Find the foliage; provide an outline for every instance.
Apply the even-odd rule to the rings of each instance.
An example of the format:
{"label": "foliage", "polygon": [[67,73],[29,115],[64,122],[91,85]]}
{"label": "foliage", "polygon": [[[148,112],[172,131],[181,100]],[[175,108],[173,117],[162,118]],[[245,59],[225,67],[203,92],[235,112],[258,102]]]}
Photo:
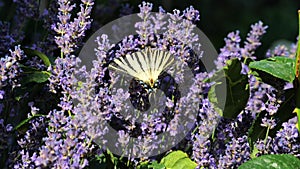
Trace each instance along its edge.
{"label": "foliage", "polygon": [[239,169],[249,169],[253,168],[262,169],[270,169],[289,168],[295,168],[299,167],[300,163],[300,160],[291,155],[287,154],[282,154],[278,155],[264,155],[247,162],[240,166]]}
{"label": "foliage", "polygon": [[[117,13],[121,16],[132,13],[137,7],[117,0],[116,5],[110,0],[100,3],[93,0],[84,0],[73,2],[67,0],[47,1],[17,1],[13,1],[14,12],[7,17],[6,21],[0,21],[1,28],[0,37],[2,44],[0,48],[0,168],[138,168],[142,169],[185,168],[246,168],[255,165],[267,166],[271,163],[280,166],[299,166],[300,151],[299,120],[299,86],[300,42],[297,51],[295,43],[289,46],[279,45],[268,51],[266,55],[256,56],[255,52],[261,44],[260,40],[268,28],[260,21],[253,24],[242,46],[239,30],[229,33],[225,40],[225,46],[219,50],[219,55],[215,61],[216,69],[209,72],[200,64],[202,57],[194,51],[200,48],[199,37],[193,32],[199,19],[199,11],[191,6],[182,12],[178,10],[168,13],[161,8],[155,17],[149,17],[154,4],[143,2],[138,6],[141,22],[135,23],[136,35],[125,36],[122,41],[115,43],[109,41],[109,35],[97,36],[95,52],[97,57],[90,70],[81,66],[78,51],[84,44],[87,36],[106,21],[93,21],[94,13],[103,11],[94,17],[110,21],[110,15]],[[130,82],[129,91],[117,90],[111,86],[118,77],[107,69],[112,60],[144,49],[147,47],[172,53],[178,61],[177,65],[180,69],[186,67],[192,68],[192,83],[187,96],[180,96],[178,83],[183,81],[181,71],[172,77],[169,72],[161,73],[150,86],[134,78]],[[148,95],[156,88],[161,89],[166,97],[165,109],[157,116],[151,113],[133,114],[124,101],[128,98],[138,106],[147,104]],[[186,127],[190,130],[179,143],[170,148],[161,143],[166,140],[172,143]],[[107,148],[107,144],[113,144],[115,148],[126,147],[122,155],[113,153],[111,149]],[[114,143],[109,142],[108,137],[114,128],[117,132]],[[132,147],[131,138],[147,140]],[[170,137],[161,139],[156,136],[165,131],[170,132]],[[179,121],[181,116],[189,117],[193,123]],[[159,153],[152,156],[148,155],[146,150],[157,150]],[[137,123],[138,116],[143,116],[144,123]],[[171,16],[167,23],[162,19],[164,15]],[[120,115],[119,110],[130,112],[126,115]],[[159,29],[166,30],[161,34],[154,34]],[[197,112],[196,117],[188,113],[193,111]],[[224,88],[226,96],[219,95]],[[107,128],[104,124],[109,124],[111,128]]]}

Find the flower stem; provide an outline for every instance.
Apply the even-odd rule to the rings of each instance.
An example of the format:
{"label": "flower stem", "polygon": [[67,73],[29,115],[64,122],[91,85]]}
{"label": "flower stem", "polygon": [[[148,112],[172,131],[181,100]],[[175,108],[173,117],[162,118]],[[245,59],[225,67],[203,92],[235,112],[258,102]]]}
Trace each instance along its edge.
{"label": "flower stem", "polygon": [[298,123],[297,121],[296,128],[297,126],[299,133],[300,131],[300,85],[299,87],[300,83],[300,10],[298,10],[299,26],[299,31],[297,47],[297,51],[295,63],[295,75],[294,86],[296,93],[296,107],[294,111],[295,114],[296,112],[298,119]]}

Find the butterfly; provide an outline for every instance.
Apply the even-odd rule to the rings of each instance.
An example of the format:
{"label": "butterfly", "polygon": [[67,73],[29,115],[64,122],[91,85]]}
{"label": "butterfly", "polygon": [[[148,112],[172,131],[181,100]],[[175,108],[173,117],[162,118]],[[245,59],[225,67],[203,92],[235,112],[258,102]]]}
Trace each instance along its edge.
{"label": "butterfly", "polygon": [[109,68],[125,73],[142,81],[147,84],[152,88],[153,88],[155,83],[158,79],[159,75],[171,65],[174,61],[174,57],[168,52],[156,49],[153,49],[149,47],[140,51],[132,53],[133,54],[128,54],[124,57],[120,57],[113,60],[113,64],[112,62],[109,66]]}

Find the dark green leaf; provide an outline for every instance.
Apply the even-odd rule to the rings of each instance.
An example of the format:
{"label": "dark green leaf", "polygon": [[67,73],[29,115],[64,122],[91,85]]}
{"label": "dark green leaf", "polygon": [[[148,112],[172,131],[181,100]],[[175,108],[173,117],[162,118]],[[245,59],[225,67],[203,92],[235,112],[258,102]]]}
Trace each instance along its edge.
{"label": "dark green leaf", "polygon": [[272,75],[273,76],[278,78],[292,83],[295,77],[294,72],[294,59],[290,58],[277,56],[278,57],[274,57],[266,59],[259,61],[255,61],[250,63],[249,66],[251,69],[255,69],[260,70]]}
{"label": "dark green leaf", "polygon": [[[22,85],[21,86],[14,89],[14,96],[17,101],[21,101],[19,100],[24,99],[26,98],[30,100],[31,99],[35,98],[40,95],[40,92],[42,92],[43,86],[45,84],[40,83],[32,84],[25,85],[25,83],[21,82]],[[27,106],[27,102],[25,105]],[[29,95],[25,94],[28,93]],[[22,81],[24,81],[23,78]]]}
{"label": "dark green leaf", "polygon": [[22,84],[26,84],[31,82],[42,83],[47,81],[50,76],[50,73],[46,71],[35,71],[32,73],[28,74],[23,78],[21,82]]}
{"label": "dark green leaf", "polygon": [[95,155],[95,158],[92,158],[89,162],[89,168],[92,169],[109,169],[114,168],[114,166],[109,159],[105,154],[101,154],[99,155]]}
{"label": "dark green leaf", "polygon": [[[274,116],[275,121],[276,119],[276,124],[277,124],[275,128],[270,131],[270,136],[272,137],[276,135],[276,132],[282,128],[282,123],[286,122],[290,119],[296,116],[296,114],[292,113],[295,107],[295,93],[294,89],[289,89],[284,91],[283,95],[285,99],[284,102],[281,103],[279,108],[275,115]],[[281,97],[280,95],[279,97]]]}
{"label": "dark green leaf", "polygon": [[271,155],[264,155],[253,159],[242,164],[239,168],[240,169],[299,169],[300,167],[300,160],[294,156],[289,154],[281,154],[273,155],[275,154]]}
{"label": "dark green leaf", "polygon": [[225,107],[224,111],[223,116],[229,118],[236,118],[237,115],[243,110],[247,103],[249,96],[248,79],[247,75],[245,75],[241,74],[242,67],[241,62],[237,59],[233,59],[235,60],[230,60],[224,68],[225,74],[226,74],[227,88],[227,94]]}
{"label": "dark green leaf", "polygon": [[44,54],[36,50],[34,50],[27,48],[23,48],[24,51],[27,56],[37,56],[42,60],[45,65],[45,66],[49,67],[51,64],[49,58]]}
{"label": "dark green leaf", "polygon": [[[150,164],[149,163],[148,161],[143,161],[142,163],[141,161],[137,167],[137,169],[148,169]],[[156,160],[155,162],[157,163]]]}
{"label": "dark green leaf", "polygon": [[19,67],[22,68],[23,73],[31,73],[35,71],[39,71],[37,68],[26,66],[22,64],[19,64]]}
{"label": "dark green leaf", "polygon": [[283,91],[285,84],[286,86],[286,81],[276,77],[263,71],[259,70],[254,70],[256,71],[251,71],[251,74],[255,76],[261,81],[264,83],[268,84],[272,86],[276,89],[281,91],[282,89]]}
{"label": "dark green leaf", "polygon": [[256,118],[252,124],[252,125],[249,130],[248,135],[248,141],[250,145],[252,152],[255,149],[254,144],[258,139],[264,139],[266,135],[267,129],[266,127],[263,127],[260,125],[262,121],[262,119],[267,113],[268,112],[264,111],[257,114]]}
{"label": "dark green leaf", "polygon": [[14,130],[18,130],[25,125],[31,120],[36,117],[45,116],[41,114],[34,114],[36,115],[32,116],[31,117],[24,120],[15,127]]}
{"label": "dark green leaf", "polygon": [[[249,96],[248,79],[247,75],[241,74],[242,67],[241,63],[238,59],[234,59],[228,61],[225,67],[221,70],[217,71],[213,77],[209,80],[216,82],[216,83],[211,89],[208,96],[210,101],[217,107],[217,111],[223,110],[223,117],[228,118],[235,118],[243,110],[247,103]],[[226,90],[226,92],[223,91]]]}
{"label": "dark green leaf", "polygon": [[163,164],[166,168],[179,169],[193,169],[198,165],[190,159],[187,154],[181,151],[175,151],[170,153],[161,160],[160,164]]}

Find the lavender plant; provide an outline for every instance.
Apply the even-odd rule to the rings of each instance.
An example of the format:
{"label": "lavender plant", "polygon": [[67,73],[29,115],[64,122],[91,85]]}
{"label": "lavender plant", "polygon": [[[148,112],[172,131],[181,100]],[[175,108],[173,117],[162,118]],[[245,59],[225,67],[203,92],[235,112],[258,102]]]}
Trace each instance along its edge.
{"label": "lavender plant", "polygon": [[[42,12],[37,1],[14,1],[17,7],[15,22],[20,24],[13,27],[7,22],[1,21],[0,76],[0,168],[7,168],[174,168],[178,167],[195,168],[237,168],[262,156],[272,154],[289,154],[299,159],[300,143],[298,117],[292,113],[299,104],[298,96],[293,90],[299,91],[299,84],[293,79],[300,78],[294,72],[296,51],[296,44],[289,46],[280,45],[266,52],[266,59],[258,60],[255,51],[261,44],[260,40],[267,31],[267,27],[260,21],[252,25],[243,44],[239,31],[230,32],[224,40],[225,44],[215,61],[216,69],[208,71],[202,64],[203,57],[208,57],[202,49],[200,41],[201,37],[196,32],[196,24],[200,19],[199,11],[191,6],[183,11],[175,10],[171,13],[167,12],[161,7],[153,14],[153,4],[143,1],[138,7],[140,21],[134,23],[136,33],[124,37],[118,42],[110,41],[111,34],[102,34],[96,38],[95,59],[90,67],[83,66],[78,53],[93,22],[93,6],[98,10],[118,10],[113,8],[102,6],[91,0],[72,1],[59,0],[51,2]],[[128,81],[117,71],[110,69],[112,65],[119,66],[124,64],[114,64],[127,59],[127,71],[137,65],[130,65],[130,58],[140,52],[141,55],[163,53],[159,56],[167,56],[176,61],[174,67],[162,69],[155,78],[144,80],[133,74]],[[28,33],[18,26],[26,25],[29,20],[41,21],[43,30],[47,31],[43,38],[28,44],[21,43]],[[120,16],[130,14],[135,8],[127,4],[120,5]],[[217,91],[223,86],[227,93],[223,108]],[[192,81],[188,89],[182,88],[180,84],[188,80]],[[153,102],[159,109],[154,111],[146,111]],[[121,88],[124,82],[129,88]],[[136,63],[143,64],[140,57]],[[191,70],[188,75],[184,70]],[[222,76],[226,81],[219,81]],[[161,133],[167,133],[163,138]],[[300,47],[298,43],[298,56]]]}

